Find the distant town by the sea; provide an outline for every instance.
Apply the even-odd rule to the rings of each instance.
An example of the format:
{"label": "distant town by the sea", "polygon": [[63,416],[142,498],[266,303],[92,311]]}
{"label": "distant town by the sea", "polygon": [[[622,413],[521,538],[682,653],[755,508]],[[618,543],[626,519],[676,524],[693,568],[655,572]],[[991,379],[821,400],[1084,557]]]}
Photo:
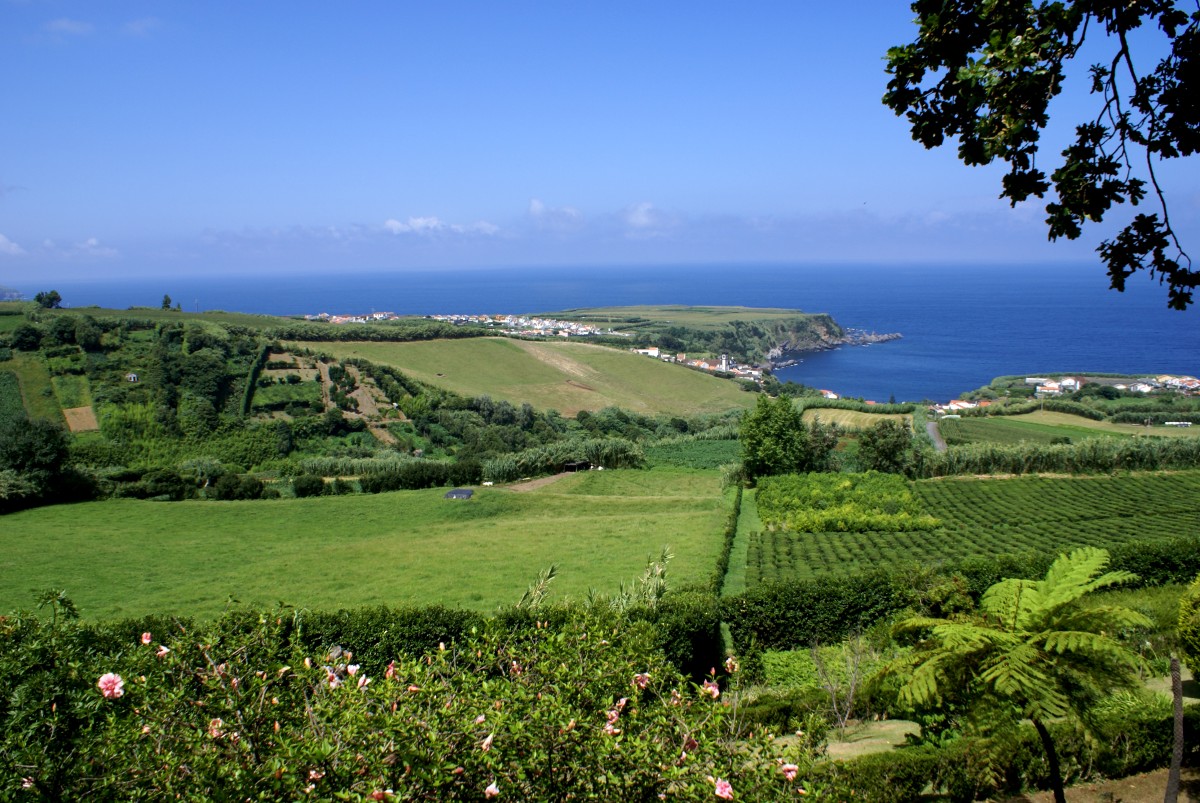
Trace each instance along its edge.
{"label": "distant town by the sea", "polygon": [[[829,313],[844,327],[903,334],[902,340],[804,355],[796,365],[776,371],[777,378],[834,390],[842,395],[879,400],[944,400],[980,386],[999,375],[1064,373],[1197,374],[1200,354],[1200,309],[1179,312],[1167,309],[1165,291],[1149,277],[1137,277],[1125,293],[1112,292],[1100,265],[970,266],[788,265],[729,265],[411,270],[276,276],[231,276],[130,278],[52,283],[69,306],[156,306],[167,293],[188,311],[216,309],[282,315],[328,312],[367,314],[384,309],[398,314],[541,313],[585,307],[646,304],[723,305],[782,308]],[[46,288],[0,275],[0,283],[13,285],[29,297]]]}

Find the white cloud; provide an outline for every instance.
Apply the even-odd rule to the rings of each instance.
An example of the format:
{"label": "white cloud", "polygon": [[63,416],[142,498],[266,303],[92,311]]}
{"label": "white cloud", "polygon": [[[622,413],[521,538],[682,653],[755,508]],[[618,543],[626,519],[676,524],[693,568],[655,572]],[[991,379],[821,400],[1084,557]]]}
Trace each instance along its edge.
{"label": "white cloud", "polygon": [[90,23],[83,21],[66,18],[59,18],[46,23],[45,30],[53,34],[77,36],[82,36],[91,34],[95,27]]}
{"label": "white cloud", "polygon": [[17,243],[11,241],[4,235],[0,233],[0,255],[9,256],[20,256],[26,253]]}
{"label": "white cloud", "polygon": [[539,229],[558,231],[571,231],[579,229],[584,223],[584,216],[579,210],[571,206],[553,207],[547,207],[540,199],[532,198],[529,203],[527,215]]}
{"label": "white cloud", "polygon": [[160,26],[161,22],[157,18],[151,17],[146,17],[128,21],[122,25],[122,32],[131,36],[144,36],[148,35],[154,30]]}
{"label": "white cloud", "polygon": [[435,216],[415,216],[403,221],[395,219],[389,219],[383,223],[384,228],[393,234],[400,234],[409,233],[428,236],[445,232],[450,232],[458,234],[478,234],[488,236],[497,234],[501,228],[490,222],[481,220],[471,224],[447,224]]}
{"label": "white cloud", "polygon": [[639,202],[623,210],[620,216],[622,220],[628,228],[627,236],[634,238],[645,238],[658,236],[668,229],[676,227],[680,221],[660,210],[649,202]]}

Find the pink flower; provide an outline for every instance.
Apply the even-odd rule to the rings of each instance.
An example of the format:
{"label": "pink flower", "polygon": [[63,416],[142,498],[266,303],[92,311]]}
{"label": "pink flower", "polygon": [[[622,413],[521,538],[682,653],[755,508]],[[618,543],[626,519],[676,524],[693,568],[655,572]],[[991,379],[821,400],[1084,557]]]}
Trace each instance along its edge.
{"label": "pink flower", "polygon": [[485,788],[484,793],[486,798],[494,798],[500,795],[498,786],[496,782],[492,782],[489,786]]}
{"label": "pink flower", "polygon": [[672,689],[670,701],[669,700],[670,704],[678,706],[682,703],[682,696],[678,690],[679,689]]}
{"label": "pink flower", "polygon": [[394,660],[390,662],[385,670],[385,678],[390,680],[394,678],[396,673]]}
{"label": "pink flower", "polygon": [[481,724],[485,722],[486,718],[485,714],[480,714],[475,720],[475,724]]}
{"label": "pink flower", "polygon": [[364,674],[364,675],[359,678],[357,685],[360,690],[364,689],[370,681],[369,677]]}
{"label": "pink flower", "polygon": [[156,653],[157,657],[162,658],[166,657],[170,653],[170,649],[164,645],[160,645]]}
{"label": "pink flower", "polygon": [[22,789],[28,789],[34,787],[34,779],[31,777],[22,777]]}
{"label": "pink flower", "polygon": [[729,782],[719,778],[715,779],[715,793],[716,797],[727,800],[733,799],[733,788]]}
{"label": "pink flower", "polygon": [[346,671],[348,675],[352,677],[356,676],[359,669],[359,665],[355,665],[351,664],[346,667]]}
{"label": "pink flower", "polygon": [[720,694],[719,686],[714,682],[710,680],[706,680],[702,685],[702,691],[705,693],[710,695],[713,699],[717,699]]}
{"label": "pink flower", "polygon": [[514,660],[511,665],[511,671],[514,676],[519,676],[522,672],[522,667],[518,662]]}
{"label": "pink flower", "polygon": [[650,675],[647,673],[638,673],[634,675],[633,683],[637,688],[642,689],[646,688],[650,679]]}
{"label": "pink flower", "polygon": [[215,718],[210,720],[208,732],[211,738],[215,739],[220,737],[223,733],[221,729],[224,721],[220,718]]}
{"label": "pink flower", "polygon": [[340,686],[341,682],[336,673],[331,670],[327,670],[327,682],[330,688],[336,688]]}
{"label": "pink flower", "polygon": [[789,783],[794,780],[798,772],[798,766],[794,764],[788,763],[782,765],[780,769]]}
{"label": "pink flower", "polygon": [[114,699],[119,698],[124,695],[123,684],[123,679],[118,675],[112,672],[103,674],[98,680],[97,685],[105,699]]}
{"label": "pink flower", "polygon": [[483,741],[481,745],[481,749],[485,752],[489,751],[493,743],[494,734],[490,733]]}
{"label": "pink flower", "polygon": [[149,632],[143,632],[141,636],[141,643],[144,645],[149,645],[152,640],[152,634]]}
{"label": "pink flower", "polygon": [[725,663],[725,667],[728,673],[732,674],[737,672],[739,669],[739,665],[735,658],[732,655],[727,657]]}

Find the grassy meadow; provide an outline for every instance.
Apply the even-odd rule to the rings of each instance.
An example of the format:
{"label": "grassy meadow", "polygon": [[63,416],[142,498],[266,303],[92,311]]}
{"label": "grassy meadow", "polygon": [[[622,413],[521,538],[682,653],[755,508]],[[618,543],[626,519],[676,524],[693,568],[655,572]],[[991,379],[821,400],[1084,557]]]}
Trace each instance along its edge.
{"label": "grassy meadow", "polygon": [[611,321],[615,328],[623,328],[617,324],[649,322],[703,330],[720,328],[736,321],[788,321],[806,313],[802,311],[778,308],[757,308],[730,306],[711,307],[670,305],[657,306],[645,305],[641,306],[606,307],[575,309],[538,314],[560,320],[583,321],[600,325]]}
{"label": "grassy meadow", "polygon": [[554,409],[567,416],[615,405],[635,413],[689,415],[723,412],[752,406],[756,398],[733,382],[621,350],[581,343],[526,341],[500,337],[400,343],[345,342],[293,344],[342,358],[357,357],[399,369],[419,380],[468,396],[486,395],[518,405],[526,401],[539,409]]}
{"label": "grassy meadow", "polygon": [[32,418],[39,418],[63,423],[63,417],[46,363],[38,353],[28,353],[14,352],[12,359],[4,363],[4,369],[11,371],[18,380],[26,414]]}
{"label": "grassy meadow", "polygon": [[278,601],[323,610],[374,604],[444,604],[488,612],[516,601],[538,572],[552,564],[560,566],[551,597],[581,598],[591,589],[610,594],[640,574],[648,557],[668,545],[675,556],[669,575],[673,586],[709,580],[722,544],[722,529],[730,504],[715,472],[660,469],[579,473],[523,494],[499,487],[478,489],[472,500],[445,500],[445,489],[348,496],[232,502],[192,501],[169,503],[123,500],[45,507],[6,515],[0,522],[6,548],[0,560],[0,610],[31,607],[34,592],[51,587],[65,589],[88,619],[107,619],[154,613],[210,617],[219,613],[231,598],[247,604],[268,605]]}
{"label": "grassy meadow", "polygon": [[856,431],[868,429],[885,419],[892,419],[912,426],[912,414],[883,414],[836,408],[810,408],[804,410],[802,416],[806,423],[818,421],[825,425],[836,424],[841,430]]}

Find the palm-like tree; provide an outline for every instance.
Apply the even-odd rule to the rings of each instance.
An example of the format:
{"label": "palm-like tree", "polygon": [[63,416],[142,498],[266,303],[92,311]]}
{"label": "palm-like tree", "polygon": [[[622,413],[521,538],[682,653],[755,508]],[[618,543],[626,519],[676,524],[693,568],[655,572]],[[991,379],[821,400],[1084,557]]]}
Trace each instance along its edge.
{"label": "palm-like tree", "polygon": [[949,696],[1011,722],[1029,718],[1037,731],[1047,755],[1056,803],[1065,803],[1060,766],[1046,723],[1055,718],[1074,717],[1087,727],[1092,706],[1114,690],[1139,688],[1138,657],[1112,637],[1122,629],[1151,624],[1142,614],[1120,606],[1083,607],[1079,600],[1092,591],[1137,578],[1126,570],[1102,573],[1110,558],[1106,550],[1084,547],[1056,559],[1042,580],[1007,579],[993,585],[981,597],[979,614],[965,619],[912,618],[900,623],[899,630],[928,632],[912,653],[888,666],[883,673],[901,678],[900,701],[918,706],[939,705]]}

